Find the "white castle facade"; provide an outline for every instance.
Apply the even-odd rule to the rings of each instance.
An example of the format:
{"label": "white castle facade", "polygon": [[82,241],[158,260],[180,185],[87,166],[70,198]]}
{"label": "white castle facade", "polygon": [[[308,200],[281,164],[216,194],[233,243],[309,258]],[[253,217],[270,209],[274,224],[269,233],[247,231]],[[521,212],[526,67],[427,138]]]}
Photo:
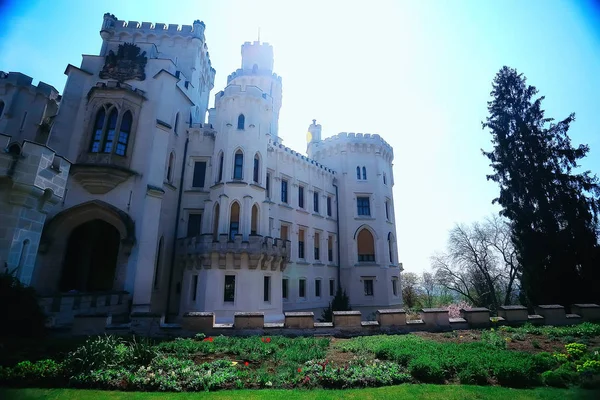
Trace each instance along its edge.
{"label": "white castle facade", "polygon": [[31,78],[15,72],[0,75],[0,156],[0,262],[49,300],[47,310],[68,317],[99,306],[98,295],[104,294],[102,305],[128,312],[179,315],[191,311],[213,311],[220,321],[230,320],[237,311],[264,312],[266,321],[281,320],[285,311],[310,310],[317,316],[331,301],[338,286],[346,290],[353,309],[397,308],[402,304],[393,194],[393,149],[378,135],[343,133],[324,139],[316,120],[309,126],[307,156],[284,146],[278,122],[282,99],[282,78],[273,73],[273,47],[259,42],[242,44],[242,67],[228,76],[226,88],[215,95],[214,108],[207,109],[216,71],[211,66],[202,21],[185,26],[120,21],[111,14],[105,14],[100,34],[103,40],[99,55],[84,55],[80,68],[69,64],[65,72],[68,77],[62,96],[48,84],[31,85]]}

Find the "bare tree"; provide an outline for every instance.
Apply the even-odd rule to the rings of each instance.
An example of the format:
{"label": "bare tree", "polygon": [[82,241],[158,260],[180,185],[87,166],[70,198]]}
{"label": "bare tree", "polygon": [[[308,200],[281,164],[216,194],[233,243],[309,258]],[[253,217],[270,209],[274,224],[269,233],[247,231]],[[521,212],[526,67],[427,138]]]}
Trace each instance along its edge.
{"label": "bare tree", "polygon": [[402,295],[404,304],[409,308],[412,308],[416,306],[418,301],[418,293],[417,289],[419,280],[418,274],[411,272],[406,272],[402,274]]}
{"label": "bare tree", "polygon": [[487,218],[483,223],[474,223],[470,226],[462,225],[456,225],[450,232],[447,253],[434,255],[431,259],[436,278],[440,285],[463,296],[477,306],[485,306],[496,310],[500,304],[509,304],[514,297],[515,287],[519,273],[519,269],[514,248],[510,239],[510,226],[503,220],[497,217]]}
{"label": "bare tree", "polygon": [[433,307],[433,301],[436,288],[437,284],[435,278],[433,274],[429,272],[423,272],[420,281],[420,285],[424,295],[424,302],[426,307]]}

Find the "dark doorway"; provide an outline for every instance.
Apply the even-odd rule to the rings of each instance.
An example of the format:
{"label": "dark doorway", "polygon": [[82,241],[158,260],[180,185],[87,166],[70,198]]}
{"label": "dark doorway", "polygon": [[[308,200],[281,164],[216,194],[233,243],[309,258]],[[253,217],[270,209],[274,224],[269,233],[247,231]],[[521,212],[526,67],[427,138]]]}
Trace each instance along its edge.
{"label": "dark doorway", "polygon": [[120,234],[114,226],[102,220],[97,219],[85,223],[74,229],[70,235],[65,255],[62,275],[60,283],[60,291],[65,292],[72,290],[84,292],[112,290],[120,241]]}

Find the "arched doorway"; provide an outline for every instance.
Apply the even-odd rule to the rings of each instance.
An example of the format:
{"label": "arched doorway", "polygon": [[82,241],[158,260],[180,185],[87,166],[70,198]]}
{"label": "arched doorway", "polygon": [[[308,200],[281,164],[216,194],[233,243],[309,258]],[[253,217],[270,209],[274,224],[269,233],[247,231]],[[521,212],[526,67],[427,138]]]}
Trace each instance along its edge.
{"label": "arched doorway", "polygon": [[59,288],[60,292],[67,292],[73,290],[84,292],[99,291],[107,291],[113,289],[116,268],[120,242],[120,233],[114,226],[100,219],[95,219],[84,223],[75,228],[71,233],[66,247],[63,268]]}

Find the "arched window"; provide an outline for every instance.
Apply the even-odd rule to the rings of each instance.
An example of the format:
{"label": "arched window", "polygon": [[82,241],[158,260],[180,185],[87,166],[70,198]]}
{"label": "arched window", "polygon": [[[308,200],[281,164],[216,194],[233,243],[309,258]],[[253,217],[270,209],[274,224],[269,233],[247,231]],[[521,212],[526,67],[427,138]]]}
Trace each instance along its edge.
{"label": "arched window", "polygon": [[217,241],[218,239],[219,220],[220,208],[219,203],[216,203],[213,214],[213,240]]}
{"label": "arched window", "polygon": [[234,202],[231,207],[230,221],[229,232],[229,239],[234,242],[235,235],[239,234],[240,209],[239,202]]}
{"label": "arched window", "polygon": [[251,233],[252,235],[256,235],[258,234],[258,230],[259,220],[258,222],[259,214],[259,210],[257,205],[256,204],[252,206],[251,225]]}
{"label": "arched window", "polygon": [[258,153],[257,153],[254,158],[253,176],[253,180],[256,184],[257,183],[259,182],[260,170],[259,172],[260,164],[260,159]]}
{"label": "arched window", "polygon": [[364,227],[359,233],[357,237],[358,257],[358,262],[375,262],[375,251],[374,240],[373,236],[369,230]]}
{"label": "arched window", "polygon": [[243,154],[241,150],[239,150],[235,153],[234,162],[234,170],[233,179],[236,179],[241,180],[243,177]]}
{"label": "arched window", "polygon": [[104,123],[106,112],[104,108],[101,108],[97,113],[95,121],[93,130],[92,141],[90,145],[90,152],[95,153],[100,152],[100,144],[102,140]]}
{"label": "arched window", "polygon": [[168,164],[167,169],[167,181],[171,183],[172,182],[175,157],[174,152],[171,152],[169,156]]}
{"label": "arched window", "polygon": [[103,153],[111,153],[113,149],[113,144],[115,136],[116,127],[117,123],[118,113],[116,108],[113,108],[109,115],[107,128],[105,138],[104,136]]}
{"label": "arched window", "polygon": [[356,168],[357,179],[359,180],[361,179],[361,175],[360,168],[358,165]]}
{"label": "arched window", "polygon": [[393,237],[391,232],[389,233],[388,234],[388,242],[389,260],[392,265],[393,263]]}
{"label": "arched window", "polygon": [[218,177],[218,178],[217,182],[221,182],[223,178],[223,169],[224,157],[223,153],[221,153],[219,158]]}
{"label": "arched window", "polygon": [[178,134],[179,115],[179,112],[176,113],[174,128],[174,133],[177,134]]}
{"label": "arched window", "polygon": [[256,74],[258,70],[258,65],[256,64],[254,64],[252,68],[253,75],[254,74]]}
{"label": "arched window", "polygon": [[241,113],[238,117],[237,129],[239,130],[243,130],[245,125],[245,116],[242,114]]}
{"label": "arched window", "polygon": [[162,260],[162,255],[163,243],[164,241],[162,235],[161,237],[158,244],[156,257],[155,264],[154,278],[153,282],[153,286],[154,290],[159,288],[160,279],[160,275]]}
{"label": "arched window", "polygon": [[116,154],[122,156],[126,156],[127,147],[132,125],[132,113],[128,110],[123,116],[120,126],[119,130],[119,134],[117,139]]}
{"label": "arched window", "polygon": [[362,179],[365,180],[367,179],[366,167],[364,165],[362,168]]}
{"label": "arched window", "polygon": [[5,105],[4,102],[0,101],[0,117],[2,116]]}

